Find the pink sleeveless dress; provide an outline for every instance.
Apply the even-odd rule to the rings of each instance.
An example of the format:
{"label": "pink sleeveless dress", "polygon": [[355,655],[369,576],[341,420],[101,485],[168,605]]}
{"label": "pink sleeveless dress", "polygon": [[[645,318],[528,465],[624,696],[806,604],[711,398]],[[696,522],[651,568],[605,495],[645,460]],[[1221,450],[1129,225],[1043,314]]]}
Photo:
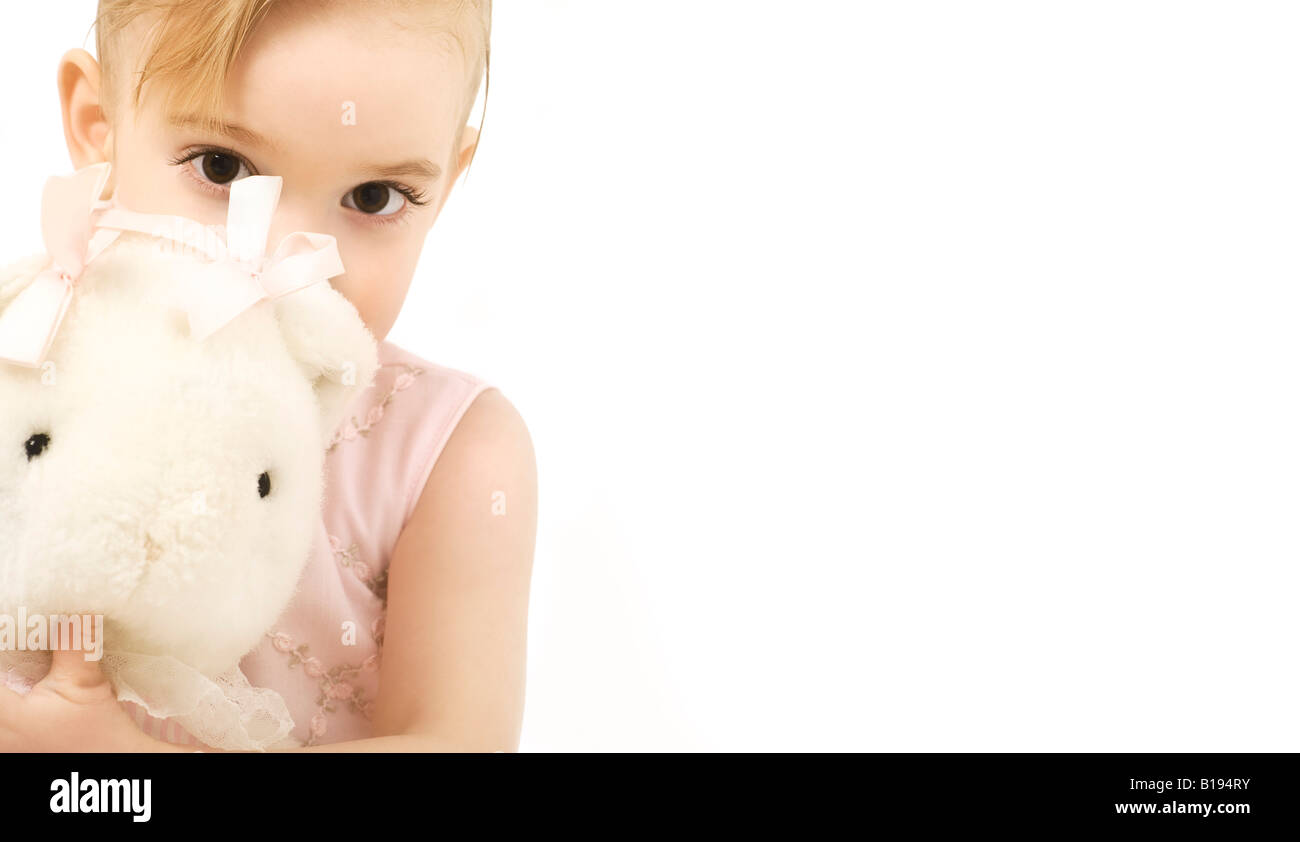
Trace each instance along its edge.
{"label": "pink sleeveless dress", "polygon": [[[326,456],[324,503],[311,554],[291,604],[258,647],[242,659],[240,667],[252,686],[273,689],[284,698],[295,723],[291,736],[306,746],[371,737],[370,720],[378,687],[378,668],[383,643],[388,565],[395,546],[422,493],[433,466],[464,412],[489,385],[473,376],[428,362],[384,341],[379,347],[380,368],[371,387],[359,395],[330,445]],[[147,734],[174,743],[195,743],[174,721],[152,718],[136,705],[123,703]]]}

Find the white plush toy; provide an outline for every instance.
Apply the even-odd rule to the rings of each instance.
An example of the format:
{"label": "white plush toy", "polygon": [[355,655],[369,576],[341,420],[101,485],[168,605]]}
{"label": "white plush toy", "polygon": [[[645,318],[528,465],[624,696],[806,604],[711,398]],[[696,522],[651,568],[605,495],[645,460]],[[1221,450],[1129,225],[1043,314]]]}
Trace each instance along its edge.
{"label": "white plush toy", "polygon": [[[286,607],[309,553],[321,499],[325,445],[356,393],[368,386],[377,366],[375,343],[351,304],[325,281],[342,270],[332,237],[291,234],[269,258],[263,254],[280,179],[253,177],[233,184],[228,226],[210,229],[180,218],[142,216],[97,200],[108,173],[101,164],[47,186],[44,231],[50,256],[24,261],[0,273],[0,611],[28,615],[91,612],[105,616],[105,665],[120,695],[160,716],[172,716],[200,740],[223,748],[264,748],[283,739],[292,723],[278,695],[249,687],[236,667]],[[0,666],[33,669],[17,652],[0,653]]]}

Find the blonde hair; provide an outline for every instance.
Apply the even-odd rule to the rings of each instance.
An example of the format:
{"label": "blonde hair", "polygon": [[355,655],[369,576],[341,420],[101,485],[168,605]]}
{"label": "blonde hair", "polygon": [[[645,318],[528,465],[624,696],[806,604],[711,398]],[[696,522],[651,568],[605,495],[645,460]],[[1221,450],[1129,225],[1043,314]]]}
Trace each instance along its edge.
{"label": "blonde hair", "polygon": [[[295,0],[100,0],[95,24],[97,53],[102,75],[101,94],[106,112],[111,112],[117,74],[121,73],[117,36],[141,16],[156,16],[144,54],[144,60],[129,96],[138,109],[146,83],[152,83],[163,94],[165,107],[172,112],[193,115],[213,126],[220,121],[224,83],[240,52],[272,7],[285,5]],[[491,0],[391,0],[397,5],[433,12],[433,25],[456,40],[469,63],[470,84],[458,129],[457,144],[483,83],[485,103],[490,70]]]}

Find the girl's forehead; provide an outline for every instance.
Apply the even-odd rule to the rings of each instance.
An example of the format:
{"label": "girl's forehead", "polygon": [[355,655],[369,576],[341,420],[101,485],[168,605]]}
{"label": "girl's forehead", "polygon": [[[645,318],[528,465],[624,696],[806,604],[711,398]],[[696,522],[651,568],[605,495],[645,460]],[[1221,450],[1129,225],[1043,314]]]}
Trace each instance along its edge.
{"label": "girl's forehead", "polygon": [[[288,4],[283,13],[268,14],[241,49],[223,84],[222,121],[254,130],[266,139],[287,147],[325,140],[338,126],[350,127],[355,140],[409,150],[413,144],[426,146],[444,139],[449,148],[469,110],[471,64],[462,40],[446,28],[411,25],[396,18],[364,13],[351,4],[340,4],[336,13],[311,15],[292,12],[296,4]],[[141,37],[144,28],[123,31],[124,40]],[[168,113],[163,116],[170,121],[203,115]],[[146,53],[137,42],[134,58],[143,63]],[[150,96],[146,87],[145,98],[159,101],[167,98]]]}
{"label": "girl's forehead", "polygon": [[435,120],[448,119],[461,111],[469,84],[469,63],[448,33],[435,30],[403,28],[380,16],[354,14],[346,27],[329,18],[271,19],[252,37],[232,67],[225,86],[233,105],[247,109],[258,108],[270,112],[293,109],[335,118],[343,101],[356,103],[359,123],[363,106],[373,119],[403,116],[418,121],[423,114]]}
{"label": "girl's forehead", "polygon": [[443,137],[454,131],[464,105],[467,73],[457,58],[436,50],[416,49],[410,44],[394,44],[380,56],[351,43],[319,44],[313,48],[320,61],[303,61],[306,52],[294,52],[289,42],[280,42],[265,50],[250,50],[245,59],[237,62],[227,80],[225,100],[229,115],[259,124],[261,130],[285,142],[320,140],[344,127],[370,144],[409,146],[413,141]]}

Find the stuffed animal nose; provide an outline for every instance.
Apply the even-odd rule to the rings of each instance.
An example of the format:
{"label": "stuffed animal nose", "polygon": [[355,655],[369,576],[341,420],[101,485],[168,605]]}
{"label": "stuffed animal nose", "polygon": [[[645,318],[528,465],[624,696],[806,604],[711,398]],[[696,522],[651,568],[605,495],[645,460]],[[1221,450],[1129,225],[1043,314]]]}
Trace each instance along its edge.
{"label": "stuffed animal nose", "polygon": [[152,535],[146,532],[144,540],[144,546],[146,561],[151,563],[156,561],[162,556],[162,548],[154,539]]}

